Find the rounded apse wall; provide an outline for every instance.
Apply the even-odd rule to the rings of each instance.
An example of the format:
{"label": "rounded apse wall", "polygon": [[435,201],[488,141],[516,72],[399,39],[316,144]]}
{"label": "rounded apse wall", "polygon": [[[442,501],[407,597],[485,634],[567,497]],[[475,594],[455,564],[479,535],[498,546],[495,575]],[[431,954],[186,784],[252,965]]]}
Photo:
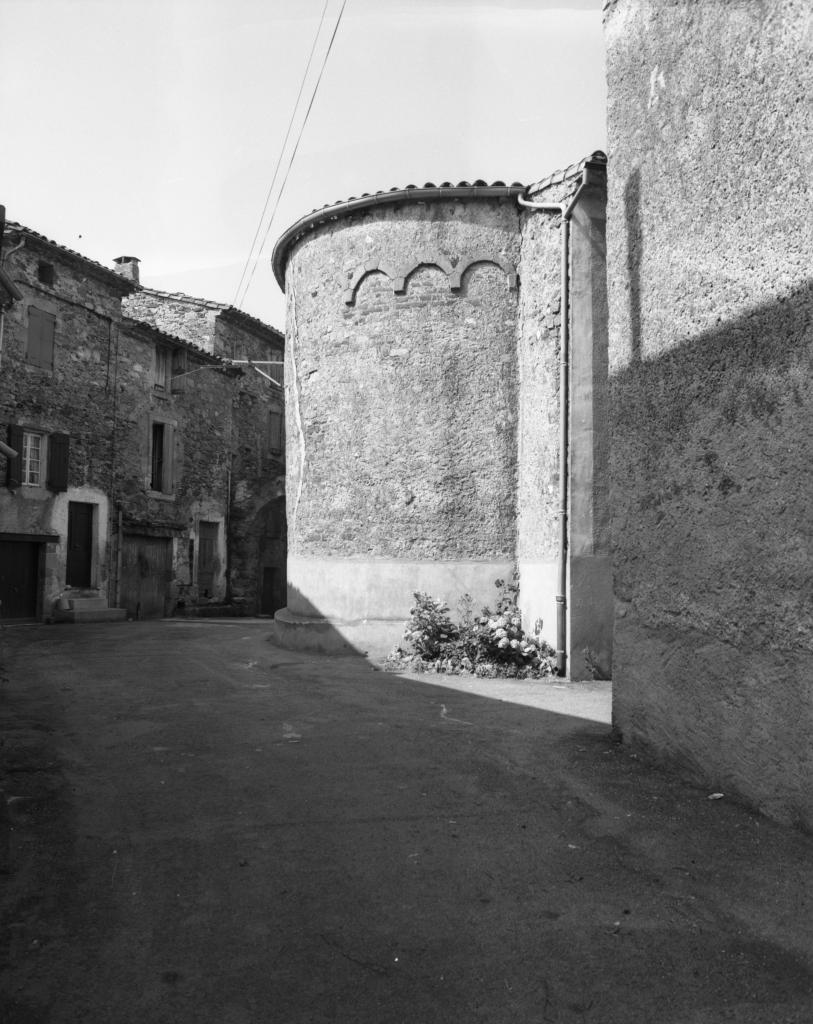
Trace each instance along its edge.
{"label": "rounded apse wall", "polygon": [[494,581],[513,572],[516,527],[517,417],[516,319],[519,222],[515,188],[449,188],[399,201],[339,204],[328,217],[305,219],[300,234],[283,236],[275,252],[275,268],[286,276],[286,389],[288,541],[288,608],[277,616],[278,635],[297,645],[336,650],[347,644],[373,652],[384,651],[398,641],[416,589],[428,592],[455,607],[463,593],[471,593],[476,608],[495,599]]}

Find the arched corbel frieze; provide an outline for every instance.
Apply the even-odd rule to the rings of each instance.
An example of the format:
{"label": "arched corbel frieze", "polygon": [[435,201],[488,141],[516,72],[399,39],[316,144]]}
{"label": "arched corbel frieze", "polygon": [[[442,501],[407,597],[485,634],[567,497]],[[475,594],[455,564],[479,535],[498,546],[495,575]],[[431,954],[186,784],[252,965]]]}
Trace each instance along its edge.
{"label": "arched corbel frieze", "polygon": [[455,267],[446,257],[439,253],[427,253],[400,266],[397,270],[384,261],[371,258],[353,272],[343,293],[343,302],[350,307],[355,303],[357,290],[364,277],[373,272],[381,272],[390,280],[395,294],[404,294],[406,290],[406,282],[410,275],[421,266],[435,266],[446,274],[451,292],[456,293],[460,290],[464,273],[475,263],[490,263],[500,267],[507,276],[509,289],[516,290],[518,285],[518,277],[515,266],[509,261],[500,256],[480,252],[472,255],[460,257]]}
{"label": "arched corbel frieze", "polygon": [[470,256],[461,257],[450,278],[450,287],[453,292],[459,291],[462,286],[462,278],[466,271],[476,263],[490,263],[499,267],[505,272],[510,290],[517,290],[518,278],[515,266],[509,261],[500,256],[496,256],[489,253],[480,252]]}
{"label": "arched corbel frieze", "polygon": [[346,305],[354,305],[357,290],[362,280],[369,274],[375,272],[381,272],[392,282],[397,281],[398,276],[389,263],[376,259],[370,259],[353,272],[343,293],[343,300]]}

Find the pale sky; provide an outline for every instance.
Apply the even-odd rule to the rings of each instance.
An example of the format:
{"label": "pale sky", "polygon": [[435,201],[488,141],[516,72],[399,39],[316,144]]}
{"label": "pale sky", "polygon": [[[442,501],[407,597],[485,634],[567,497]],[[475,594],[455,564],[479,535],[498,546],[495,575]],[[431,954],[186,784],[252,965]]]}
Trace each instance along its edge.
{"label": "pale sky", "polygon": [[[108,266],[117,255],[138,256],[144,285],[232,303],[262,211],[325,0],[0,0],[0,95],[2,99],[3,152],[0,197],[9,217]],[[242,309],[284,328],[284,300],[269,268],[272,245],[288,225],[314,208],[355,195],[409,184],[480,179],[531,182],[606,146],[604,64],[600,0],[349,0],[278,209]],[[342,1],[328,0],[325,21],[269,209],[270,215]]]}

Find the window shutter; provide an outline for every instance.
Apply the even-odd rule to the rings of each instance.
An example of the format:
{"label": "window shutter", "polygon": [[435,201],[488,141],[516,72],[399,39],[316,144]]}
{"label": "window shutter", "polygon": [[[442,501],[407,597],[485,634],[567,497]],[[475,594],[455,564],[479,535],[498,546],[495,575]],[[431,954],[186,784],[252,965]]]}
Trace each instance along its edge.
{"label": "window shutter", "polygon": [[69,447],[70,435],[58,433],[50,435],[48,446],[48,463],[47,486],[51,490],[59,492],[66,491],[68,487]]}
{"label": "window shutter", "polygon": [[182,392],[185,388],[186,380],[184,375],[187,371],[186,351],[182,349],[175,349],[172,354],[171,381],[171,392]]}
{"label": "window shutter", "polygon": [[283,447],[283,419],[282,415],[279,411],[273,410],[269,412],[269,447],[272,452],[281,452]]}
{"label": "window shutter", "polygon": [[53,368],[53,359],[55,324],[55,317],[51,314],[32,306],[29,309],[28,350],[27,358],[30,363],[41,368],[49,370]]}
{"label": "window shutter", "polygon": [[174,426],[168,423],[165,433],[165,482],[164,491],[167,493],[173,493],[175,486],[175,449]]}
{"label": "window shutter", "polygon": [[13,488],[21,487],[22,469],[23,439],[23,431],[21,427],[16,425],[9,425],[7,435],[7,443],[18,453],[16,457],[8,457],[7,462],[7,474],[6,483],[8,487]]}

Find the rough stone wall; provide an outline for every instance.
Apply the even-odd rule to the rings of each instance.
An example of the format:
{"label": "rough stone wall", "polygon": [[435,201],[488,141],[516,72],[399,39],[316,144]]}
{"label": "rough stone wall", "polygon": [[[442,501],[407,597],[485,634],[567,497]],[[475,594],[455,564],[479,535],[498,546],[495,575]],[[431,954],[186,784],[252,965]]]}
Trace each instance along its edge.
{"label": "rough stone wall", "polygon": [[606,11],[610,160],[608,231],[615,597],[615,720],[623,736],[694,768],[718,789],[738,793],[776,817],[813,826],[813,627],[811,623],[811,417],[813,413],[810,181],[811,95],[813,91],[811,11],[806,0],[716,3],[616,0]]}
{"label": "rough stone wall", "polygon": [[[271,447],[270,411],[283,414],[283,393],[248,367],[238,369],[230,378],[233,382],[227,431],[221,437],[216,426],[214,437],[202,439],[200,451],[206,453],[209,441],[226,443],[230,454],[221,473],[229,478],[228,553],[228,599],[251,613],[259,610],[264,569],[275,569],[284,588],[285,562],[285,532],[277,533],[277,516],[269,516],[269,509],[284,491],[284,451]],[[170,295],[145,289],[129,297],[124,304],[130,315],[203,348],[207,352],[228,358],[266,360],[284,357],[283,338],[259,323],[254,329],[249,320],[235,315],[221,305],[187,296]],[[196,391],[199,381],[190,377],[189,391]],[[197,422],[203,432],[208,428],[205,416]],[[217,461],[219,465],[226,457],[225,452]]]}
{"label": "rough stone wall", "polygon": [[[180,379],[181,388],[155,389],[153,367],[156,343],[160,338],[134,324],[125,324],[119,333],[115,414],[116,430],[114,502],[121,505],[125,532],[144,532],[173,537],[173,579],[171,591],[171,604],[207,602],[195,584],[194,563],[199,521],[222,523],[225,528],[232,433],[232,399],[235,375],[188,352],[186,369],[190,376]],[[172,484],[171,494],[158,494],[150,489],[150,444],[152,419],[173,425]],[[225,550],[215,569],[214,600],[225,600]]]}
{"label": "rough stone wall", "polygon": [[123,303],[123,309],[128,316],[150,324],[166,333],[180,338],[198,346],[208,353],[231,356],[232,352],[224,352],[216,348],[216,327],[219,308],[217,304],[184,296],[173,295],[142,289],[128,296]]}
{"label": "rough stone wall", "polygon": [[[65,584],[66,539],[68,499],[97,503],[102,510],[101,537],[94,554],[95,581],[101,589],[107,587],[106,524],[112,444],[111,381],[115,336],[121,289],[86,273],[71,260],[61,258],[30,240],[7,257],[4,268],[24,296],[5,312],[4,322],[0,398],[0,424],[14,424],[46,434],[65,433],[70,435],[68,492],[55,492],[45,487],[0,488],[0,533],[61,534],[59,542],[47,544],[42,614],[47,616]],[[26,362],[29,312],[31,305],[55,316],[53,371],[40,369]],[[54,284],[45,286],[38,278],[38,263],[45,262],[54,267]],[[15,247],[20,237],[14,234],[4,240],[7,251]],[[5,456],[0,464],[1,484],[5,484]]]}
{"label": "rough stone wall", "polygon": [[[503,267],[480,261],[464,273],[459,293],[452,293],[448,273],[433,264],[438,257],[456,267],[462,257],[484,252],[518,262],[517,204],[510,201],[456,202],[380,207],[311,232],[291,253],[287,269],[289,315],[288,400],[289,517],[291,553],[300,556],[353,556],[423,559],[513,558],[515,531],[516,441],[516,294]],[[343,301],[354,276],[372,257],[391,267],[415,267],[398,295],[388,274],[374,270],[359,280],[352,305]]]}
{"label": "rough stone wall", "polygon": [[[521,215],[520,314],[517,340],[520,384],[519,405],[517,524],[517,556],[521,586],[521,611],[528,627],[541,619],[545,638],[551,643],[555,643],[556,621],[555,613],[556,565],[558,546],[559,424],[559,359],[561,316],[561,215],[556,212],[522,210]],[[579,178],[551,186],[529,197],[537,202],[558,203],[574,193]]]}
{"label": "rough stone wall", "polygon": [[[277,508],[285,487],[284,436],[279,450],[272,443],[271,414],[275,413],[284,418],[284,393],[249,367],[240,369],[234,380],[233,404],[231,501],[229,516],[229,575],[231,599],[253,613],[259,611],[264,573],[267,568],[278,573],[278,590],[284,595],[286,545],[284,521],[280,524]],[[234,353],[234,357],[261,360],[284,360],[283,339],[273,345],[264,337],[222,315],[217,319],[215,343],[219,351]],[[264,365],[263,370],[271,374],[271,368]]]}

